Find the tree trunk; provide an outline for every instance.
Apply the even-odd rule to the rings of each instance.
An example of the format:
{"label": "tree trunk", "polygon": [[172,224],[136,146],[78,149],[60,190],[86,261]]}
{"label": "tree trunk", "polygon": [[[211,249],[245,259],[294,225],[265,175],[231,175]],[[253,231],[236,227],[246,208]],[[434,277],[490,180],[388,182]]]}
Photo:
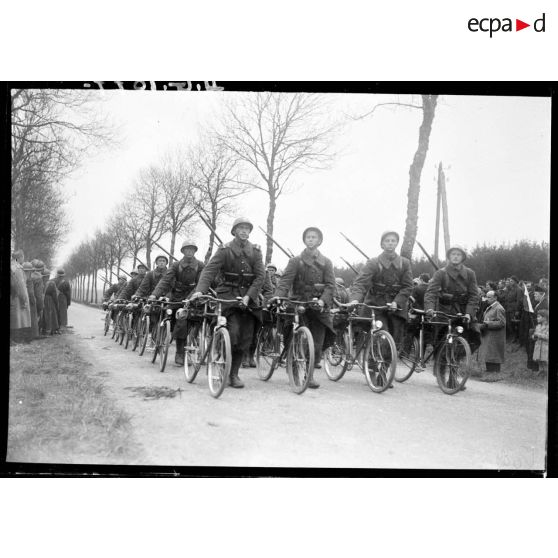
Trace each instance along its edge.
{"label": "tree trunk", "polygon": [[90,297],[90,289],[91,275],[89,272],[87,275],[87,284],[85,301],[88,302]]}
{"label": "tree trunk", "polygon": [[431,131],[438,95],[422,95],[423,109],[423,120],[419,130],[419,138],[418,147],[409,171],[410,179],[408,193],[408,200],[406,224],[404,238],[401,248],[401,255],[410,259],[412,256],[413,249],[417,234],[418,226],[418,209],[420,189],[420,183],[421,175],[429,144],[429,138]]}
{"label": "tree trunk", "polygon": [[265,264],[271,263],[273,251],[273,243],[270,237],[274,236],[273,235],[273,229],[276,206],[275,192],[271,185],[269,187],[269,209],[267,219],[267,234],[270,235],[266,237],[266,249]]}
{"label": "tree trunk", "polygon": [[174,260],[173,255],[175,251],[176,236],[176,232],[177,231],[173,230],[171,236],[170,250],[169,251],[171,255],[169,258],[169,268],[171,266]]}
{"label": "tree trunk", "polygon": [[146,238],[146,264],[149,271],[151,268],[151,257],[152,245],[150,237]]}

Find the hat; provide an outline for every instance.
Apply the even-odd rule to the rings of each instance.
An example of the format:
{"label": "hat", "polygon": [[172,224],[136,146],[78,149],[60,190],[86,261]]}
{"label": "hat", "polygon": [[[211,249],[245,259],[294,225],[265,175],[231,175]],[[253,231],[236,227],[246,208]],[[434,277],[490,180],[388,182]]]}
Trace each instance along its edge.
{"label": "hat", "polygon": [[57,271],[57,275],[60,276],[64,276],[65,274],[64,269],[60,268]]}
{"label": "hat", "polygon": [[166,263],[168,264],[169,261],[167,257],[163,254],[159,254],[155,259],[155,262],[157,262],[157,260],[162,258],[165,259]]}
{"label": "hat", "polygon": [[336,283],[342,286],[346,285],[345,284],[344,279],[341,277],[336,277],[335,280]]}
{"label": "hat", "polygon": [[544,293],[547,291],[544,288],[539,285],[535,285],[533,289],[534,292],[539,292]]}
{"label": "hat", "polygon": [[382,245],[384,240],[387,235],[394,235],[397,237],[397,241],[399,244],[400,238],[399,233],[395,231],[391,230],[387,230],[382,233],[381,238],[380,245]]}
{"label": "hat", "polygon": [[[198,249],[197,245],[193,242],[188,240],[186,240],[182,243],[181,248],[181,252],[182,252],[184,248],[189,247],[195,248],[195,251],[199,250]],[[168,261],[167,262],[168,264]]]}
{"label": "hat", "polygon": [[323,234],[322,232],[319,228],[312,226],[307,228],[303,231],[302,238],[303,242],[305,241],[305,237],[308,232],[313,231],[317,233],[319,237],[319,245],[321,245],[323,241]]}
{"label": "hat", "polygon": [[33,259],[31,262],[31,263],[35,269],[35,270],[39,271],[43,269],[44,268],[44,264],[41,260],[37,259]]}
{"label": "hat", "polygon": [[456,250],[461,252],[463,256],[463,261],[465,261],[467,257],[467,254],[465,250],[461,246],[457,245],[453,245],[447,250],[446,254],[446,258],[449,259],[449,255],[451,251]]}
{"label": "hat", "polygon": [[513,281],[517,283],[519,282],[518,278],[515,276],[513,275],[509,278]]}
{"label": "hat", "polygon": [[277,266],[271,262],[267,264],[266,269],[268,269],[273,268],[276,272],[277,270]]}
{"label": "hat", "polygon": [[119,275],[118,278],[119,282],[121,280],[127,281],[127,277],[124,275]]}
{"label": "hat", "polygon": [[42,276],[50,276],[50,270],[49,270],[45,268],[43,268],[41,274],[42,272]]}
{"label": "hat", "polygon": [[248,218],[242,217],[240,217],[234,220],[231,230],[231,234],[234,235],[234,231],[237,226],[243,224],[247,225],[250,227],[250,231],[254,230],[253,229],[253,224]]}
{"label": "hat", "polygon": [[139,270],[141,268],[145,269],[147,272],[147,268],[148,269],[146,265],[142,264],[138,264],[136,269]]}
{"label": "hat", "polygon": [[28,262],[24,262],[22,265],[24,271],[34,271],[34,267],[33,267],[32,263]]}
{"label": "hat", "polygon": [[138,273],[135,269],[130,272],[130,276],[138,275]]}

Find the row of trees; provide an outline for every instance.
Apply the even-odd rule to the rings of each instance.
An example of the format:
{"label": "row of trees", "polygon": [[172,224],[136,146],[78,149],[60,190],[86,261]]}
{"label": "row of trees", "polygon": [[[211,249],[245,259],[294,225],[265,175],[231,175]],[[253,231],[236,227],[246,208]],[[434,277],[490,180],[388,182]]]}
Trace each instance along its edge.
{"label": "row of trees", "polygon": [[[482,285],[489,281],[497,281],[514,275],[520,280],[536,282],[542,277],[549,277],[549,243],[543,242],[541,243],[523,240],[512,244],[489,245],[485,244],[477,246],[471,250],[466,261],[466,265],[475,271],[478,283]],[[428,273],[432,276],[434,269],[431,263],[425,258],[411,260],[414,278],[423,273]],[[335,275],[344,279],[346,285],[350,285],[355,277],[355,272],[347,268],[335,268]],[[363,267],[364,262],[358,262],[351,264],[359,271]]]}

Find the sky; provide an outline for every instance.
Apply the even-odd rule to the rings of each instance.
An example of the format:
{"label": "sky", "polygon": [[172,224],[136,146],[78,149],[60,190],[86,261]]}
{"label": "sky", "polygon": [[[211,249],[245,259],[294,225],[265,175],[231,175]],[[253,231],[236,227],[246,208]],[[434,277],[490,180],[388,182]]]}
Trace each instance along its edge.
{"label": "sky", "polygon": [[[523,239],[548,242],[550,217],[550,142],[551,104],[548,98],[467,96],[444,95],[439,98],[422,176],[419,206],[418,240],[432,253],[434,241],[438,163],[442,162],[446,174],[450,240],[469,249],[481,243],[512,242]],[[352,239],[371,257],[380,252],[379,239],[383,230],[393,229],[404,233],[410,167],[418,142],[418,132],[422,117],[421,111],[402,107],[379,107],[372,116],[359,120],[345,119],[345,125],[331,147],[338,153],[329,169],[295,173],[291,178],[289,191],[278,199],[274,237],[296,254],[303,249],[301,233],[308,226],[319,226],[325,235],[321,250],[335,265],[342,266],[341,256],[351,262],[363,261],[361,255],[340,236],[340,231]],[[216,121],[224,99],[242,93],[226,92],[101,91],[92,93],[99,97],[99,110],[106,114],[119,130],[118,146],[86,152],[81,168],[62,185],[68,199],[67,210],[71,223],[71,231],[56,257],[56,265],[62,265],[75,246],[104,225],[115,205],[122,201],[142,168],[159,162],[167,151],[195,144],[200,132]],[[338,93],[331,95],[331,118],[364,114],[377,103],[396,101],[395,95],[352,94]],[[264,192],[253,191],[237,199],[237,215],[249,217],[256,225],[250,240],[265,247],[265,238],[257,226],[265,227],[268,202]],[[202,224],[196,229],[200,255],[207,249],[208,232]],[[230,239],[231,216],[219,224],[218,231],[223,240]],[[287,258],[275,248],[273,260],[280,268],[286,266]],[[408,102],[411,98],[401,95],[399,101]],[[162,241],[167,250],[171,242]],[[416,246],[414,256],[421,256]]]}

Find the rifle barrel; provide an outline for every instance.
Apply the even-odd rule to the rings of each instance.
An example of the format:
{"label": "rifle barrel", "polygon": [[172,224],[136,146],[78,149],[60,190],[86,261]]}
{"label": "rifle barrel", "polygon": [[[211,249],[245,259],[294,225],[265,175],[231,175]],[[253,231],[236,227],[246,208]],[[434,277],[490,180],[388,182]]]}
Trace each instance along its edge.
{"label": "rifle barrel", "polygon": [[157,242],[153,240],[152,239],[152,243],[156,245],[160,249],[168,256],[173,259],[175,259],[174,257]]}
{"label": "rifle barrel", "polygon": [[368,255],[367,255],[352,241],[345,235],[341,232],[339,233],[356,249],[364,256],[367,260],[370,259]]}
{"label": "rifle barrel", "polygon": [[358,276],[358,271],[356,270],[354,266],[353,266],[346,260],[342,257],[341,256],[341,260],[347,264],[351,270],[352,269]]}
{"label": "rifle barrel", "polygon": [[214,235],[218,242],[222,245],[224,244],[220,237],[218,235],[215,229],[204,216],[203,216],[198,208],[195,208],[195,210],[204,223]]}
{"label": "rifle barrel", "polygon": [[260,230],[281,250],[288,258],[292,258],[295,256],[291,253],[287,252],[277,241],[273,239],[273,237],[269,234],[260,226],[259,225]]}
{"label": "rifle barrel", "polygon": [[423,246],[418,240],[415,240],[417,244],[422,251],[425,255],[430,263],[431,263],[436,270],[439,270],[439,267],[433,260]]}

